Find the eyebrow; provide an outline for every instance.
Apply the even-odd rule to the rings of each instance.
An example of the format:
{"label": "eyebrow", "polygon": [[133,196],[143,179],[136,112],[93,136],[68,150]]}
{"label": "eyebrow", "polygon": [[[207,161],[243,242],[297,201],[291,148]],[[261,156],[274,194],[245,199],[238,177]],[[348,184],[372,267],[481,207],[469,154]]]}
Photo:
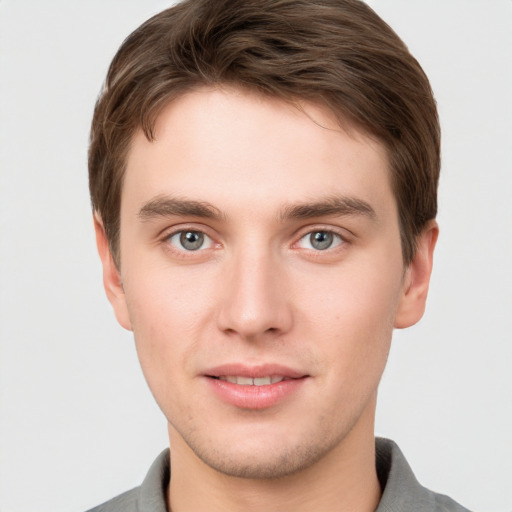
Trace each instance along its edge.
{"label": "eyebrow", "polygon": [[223,216],[220,211],[215,207],[209,203],[201,201],[187,200],[177,198],[173,198],[165,196],[161,196],[152,199],[143,205],[138,214],[139,218],[144,221],[150,220],[157,217],[178,216],[187,216],[220,220]]}
{"label": "eyebrow", "polygon": [[324,216],[347,216],[360,215],[365,216],[374,221],[377,217],[376,212],[369,203],[357,198],[346,196],[330,196],[320,201],[286,206],[282,211],[280,215],[281,220],[294,219],[307,219]]}
{"label": "eyebrow", "polygon": [[[282,222],[291,219],[308,219],[325,216],[344,216],[363,215],[375,221],[377,214],[370,204],[360,199],[346,196],[330,196],[322,200],[309,203],[292,204],[284,207],[280,213],[279,217]],[[224,216],[219,209],[207,202],[176,198],[165,196],[159,196],[145,203],[139,211],[138,216],[143,221],[147,221],[157,217],[180,216],[186,216],[210,219],[221,220]]]}

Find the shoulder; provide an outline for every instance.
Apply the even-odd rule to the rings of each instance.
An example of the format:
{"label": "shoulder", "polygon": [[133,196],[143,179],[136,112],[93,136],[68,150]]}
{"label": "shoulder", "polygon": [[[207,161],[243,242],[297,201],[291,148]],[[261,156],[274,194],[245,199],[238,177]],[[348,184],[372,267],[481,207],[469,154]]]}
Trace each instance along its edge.
{"label": "shoulder", "polygon": [[114,498],[88,511],[89,512],[167,512],[166,501],[166,491],[170,476],[169,451],[167,448],[154,461],[141,485]]}
{"label": "shoulder", "polygon": [[418,512],[469,512],[468,510],[447,496],[436,493],[422,486],[417,480],[399,447],[392,440],[376,438],[376,459],[377,471],[382,490],[382,498],[376,512],[384,512],[414,510]]}
{"label": "shoulder", "polygon": [[137,512],[137,497],[139,488],[136,488],[129,491],[123,493],[108,501],[89,510],[88,512]]}
{"label": "shoulder", "polygon": [[431,491],[427,491],[432,493],[434,499],[436,504],[435,510],[441,512],[471,512],[464,507],[459,504],[449,497],[441,494],[434,493]]}

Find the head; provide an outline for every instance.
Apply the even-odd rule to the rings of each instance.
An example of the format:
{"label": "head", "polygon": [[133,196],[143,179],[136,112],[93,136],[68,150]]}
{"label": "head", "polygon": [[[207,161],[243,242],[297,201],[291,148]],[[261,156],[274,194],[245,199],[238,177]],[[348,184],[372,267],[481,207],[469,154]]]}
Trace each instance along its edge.
{"label": "head", "polygon": [[257,0],[245,2],[188,0],[150,19],[126,39],[115,57],[94,114],[90,152],[90,184],[106,290],[121,325],[132,330],[145,377],[169,423],[174,472],[181,451],[226,474],[264,479],[299,472],[343,449],[349,461],[346,439],[373,441],[373,419],[377,386],[385,365],[393,328],[414,324],[423,313],[437,229],[434,223],[439,162],[439,134],[434,100],[424,73],[394,32],[363,3],[352,0]]}
{"label": "head", "polygon": [[186,92],[202,86],[229,85],[293,103],[303,99],[323,105],[333,113],[342,127],[356,127],[382,143],[386,147],[392,189],[397,203],[404,263],[408,264],[414,255],[417,236],[437,212],[437,191],[440,163],[440,137],[436,106],[428,80],[420,66],[393,30],[360,0],[290,1],[262,0],[255,2],[188,0],[151,18],[126,39],[111,64],[104,88],[97,103],[92,124],[89,157],[90,191],[94,210],[101,218],[115,262],[119,265],[119,218],[126,158],[134,134],[140,128],[149,140],[153,139],[156,119],[165,106]]}

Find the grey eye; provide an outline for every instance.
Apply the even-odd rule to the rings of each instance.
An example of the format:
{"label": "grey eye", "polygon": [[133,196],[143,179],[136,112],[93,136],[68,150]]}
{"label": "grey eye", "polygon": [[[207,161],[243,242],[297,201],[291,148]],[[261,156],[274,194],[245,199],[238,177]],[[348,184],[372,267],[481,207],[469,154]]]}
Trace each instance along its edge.
{"label": "grey eye", "polygon": [[334,235],[332,232],[318,231],[319,232],[314,232],[309,235],[309,240],[312,247],[317,250],[323,250],[327,249],[332,246],[334,239]]}
{"label": "grey eye", "polygon": [[183,231],[180,235],[180,245],[187,250],[194,251],[200,249],[204,242],[204,234],[200,232],[192,231]]}
{"label": "grey eye", "polygon": [[200,231],[184,230],[173,233],[168,239],[169,244],[182,251],[197,251],[210,248],[213,244],[212,238]]}
{"label": "grey eye", "polygon": [[298,246],[304,249],[319,251],[322,251],[336,247],[344,243],[344,241],[341,236],[334,232],[325,230],[325,231],[320,230],[308,233],[301,238],[298,243]]}

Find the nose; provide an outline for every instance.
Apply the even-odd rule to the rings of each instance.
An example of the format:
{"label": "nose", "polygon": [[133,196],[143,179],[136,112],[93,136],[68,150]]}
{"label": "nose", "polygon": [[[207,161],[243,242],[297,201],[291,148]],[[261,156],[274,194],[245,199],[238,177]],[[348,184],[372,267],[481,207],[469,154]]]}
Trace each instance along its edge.
{"label": "nose", "polygon": [[218,326],[224,332],[231,335],[237,335],[242,338],[251,341],[271,337],[276,337],[290,330],[293,322],[292,311],[290,297],[287,293],[286,274],[283,264],[279,262],[279,258],[273,257],[269,251],[254,249],[241,250],[226,262],[229,267],[226,272],[230,275],[222,285],[222,299],[218,316]]}

